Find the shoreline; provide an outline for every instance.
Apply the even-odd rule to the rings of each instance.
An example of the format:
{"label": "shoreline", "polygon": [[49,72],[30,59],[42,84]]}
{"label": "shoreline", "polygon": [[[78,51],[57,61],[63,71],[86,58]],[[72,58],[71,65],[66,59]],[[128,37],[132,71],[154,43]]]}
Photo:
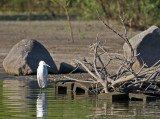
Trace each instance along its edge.
{"label": "shoreline", "polygon": [[[13,46],[14,45],[23,39],[34,39],[41,43],[50,53],[58,69],[59,69],[61,61],[70,64],[72,63],[72,59],[82,59],[84,56],[88,61],[92,62],[92,60],[93,52],[90,52],[89,47],[89,45],[93,43],[95,41],[97,33],[101,33],[99,39],[104,46],[110,54],[117,53],[121,55],[123,54],[123,52],[122,47],[124,43],[124,41],[122,40],[117,36],[113,33],[108,30],[100,21],[71,21],[72,27],[73,27],[74,43],[73,43],[68,39],[70,39],[70,35],[68,31],[67,30],[67,21],[29,21],[23,22],[25,21],[11,22],[1,22],[0,20],[0,77],[6,76],[10,76],[9,75],[5,73],[2,63],[4,59]],[[141,31],[135,31],[129,30],[128,34],[129,38],[132,37],[140,32]],[[114,23],[114,27],[118,30],[122,27],[115,24]],[[105,56],[102,60],[106,60]],[[113,70],[117,68],[117,67],[112,68]],[[124,31],[120,31],[121,34]]]}

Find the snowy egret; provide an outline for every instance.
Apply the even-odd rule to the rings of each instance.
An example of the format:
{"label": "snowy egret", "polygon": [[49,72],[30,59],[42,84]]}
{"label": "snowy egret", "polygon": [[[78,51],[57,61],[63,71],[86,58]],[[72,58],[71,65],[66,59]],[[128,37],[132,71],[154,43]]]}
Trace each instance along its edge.
{"label": "snowy egret", "polygon": [[47,87],[47,83],[48,73],[47,66],[50,67],[50,66],[43,61],[41,61],[40,60],[39,65],[37,69],[37,80],[40,88],[46,88]]}

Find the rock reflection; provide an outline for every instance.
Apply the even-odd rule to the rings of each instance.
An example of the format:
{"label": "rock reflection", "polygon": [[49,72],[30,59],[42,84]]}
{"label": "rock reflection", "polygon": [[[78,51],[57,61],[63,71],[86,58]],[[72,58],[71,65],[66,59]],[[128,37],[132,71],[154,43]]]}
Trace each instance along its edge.
{"label": "rock reflection", "polygon": [[3,83],[3,91],[4,97],[5,97],[9,100],[10,100],[14,101],[9,104],[12,105],[19,105],[28,106],[25,101],[20,101],[23,100],[27,100],[27,98],[28,94],[32,93],[28,90],[30,88],[26,86],[28,86],[28,82],[21,81],[17,80],[4,80]]}
{"label": "rock reflection", "polygon": [[41,92],[38,94],[37,103],[37,117],[47,117],[47,100],[45,92]]}

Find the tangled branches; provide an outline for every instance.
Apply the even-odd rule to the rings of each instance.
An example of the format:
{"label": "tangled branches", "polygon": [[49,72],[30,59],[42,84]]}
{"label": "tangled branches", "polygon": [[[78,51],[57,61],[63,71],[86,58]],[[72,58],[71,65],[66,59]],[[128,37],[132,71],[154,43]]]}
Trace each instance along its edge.
{"label": "tangled branches", "polygon": [[[85,61],[87,62],[82,62],[78,60],[74,60],[79,64],[82,65],[82,66],[93,78],[92,82],[94,82],[94,84],[100,84],[103,88],[99,91],[101,92],[108,93],[113,91],[126,92],[130,92],[139,90],[142,91],[146,91],[150,89],[153,90],[159,90],[159,81],[157,80],[160,73],[160,61],[159,61],[149,68],[145,68],[146,65],[143,61],[143,64],[141,68],[137,71],[133,69],[133,64],[136,62],[137,56],[140,56],[140,54],[135,54],[132,46],[128,39],[127,35],[127,31],[125,25],[125,16],[124,12],[122,18],[120,14],[120,18],[124,29],[124,35],[119,34],[118,32],[111,27],[103,20],[102,19],[97,10],[98,16],[99,18],[106,27],[106,28],[110,30],[117,35],[123,40],[124,40],[126,44],[130,47],[131,55],[129,59],[128,59],[124,57],[110,56],[108,52],[102,47],[99,40],[98,41],[99,35],[97,33],[96,42],[91,45],[92,48],[94,48],[93,64],[92,65],[94,70],[92,73],[87,67],[85,64],[89,62]],[[114,62],[119,63],[119,67],[114,75],[110,75],[108,71],[107,66],[112,62]],[[104,62],[101,57],[105,55],[103,54],[107,54],[108,61]],[[98,49],[101,49],[102,52],[99,52]],[[99,63],[100,67],[97,66],[97,63]]]}

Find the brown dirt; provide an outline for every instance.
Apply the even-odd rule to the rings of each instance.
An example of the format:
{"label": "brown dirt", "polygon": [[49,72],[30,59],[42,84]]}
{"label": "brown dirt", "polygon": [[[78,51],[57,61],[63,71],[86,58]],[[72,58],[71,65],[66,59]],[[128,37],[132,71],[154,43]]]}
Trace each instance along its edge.
{"label": "brown dirt", "polygon": [[[2,64],[3,60],[6,56],[12,47],[12,46],[23,39],[28,38],[34,39],[38,41],[44,45],[49,51],[56,64],[58,68],[61,62],[71,63],[72,59],[79,59],[85,57],[86,57],[87,60],[91,61],[92,59],[92,55],[89,50],[89,45],[95,41],[97,33],[101,33],[99,39],[103,44],[108,51],[108,52],[112,54],[113,53],[123,54],[122,45],[123,47],[124,41],[118,37],[113,33],[106,28],[100,21],[72,21],[71,23],[73,28],[74,38],[74,43],[73,43],[69,40],[70,38],[69,34],[67,30],[68,29],[68,25],[66,21],[25,21],[21,22],[17,21],[19,22],[0,22],[0,75],[2,76],[6,75],[3,68]],[[139,33],[139,31],[135,31],[129,30],[128,36],[131,37],[138,33]],[[115,25],[110,24],[118,31],[121,31],[121,27],[118,25],[113,24]],[[117,68],[116,65],[112,67],[113,69]],[[119,32],[122,33],[124,32]]]}

